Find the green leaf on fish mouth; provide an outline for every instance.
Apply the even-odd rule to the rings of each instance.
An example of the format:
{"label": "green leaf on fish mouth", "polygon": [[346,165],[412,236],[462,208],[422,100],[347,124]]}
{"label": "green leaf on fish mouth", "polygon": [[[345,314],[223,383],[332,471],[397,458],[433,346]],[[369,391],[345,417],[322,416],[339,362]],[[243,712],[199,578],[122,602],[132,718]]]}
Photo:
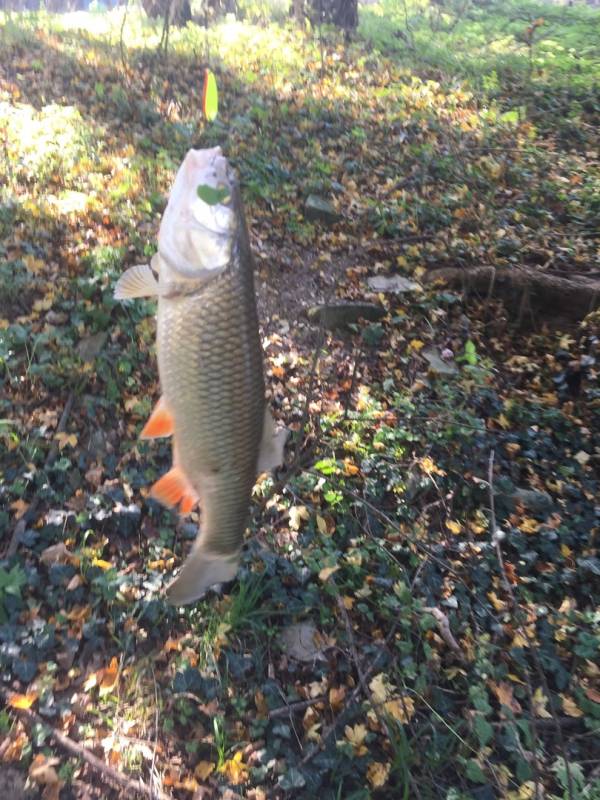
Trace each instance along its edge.
{"label": "green leaf on fish mouth", "polygon": [[224,202],[229,199],[229,190],[225,187],[215,188],[205,184],[197,186],[197,193],[199,198],[208,205],[213,206]]}

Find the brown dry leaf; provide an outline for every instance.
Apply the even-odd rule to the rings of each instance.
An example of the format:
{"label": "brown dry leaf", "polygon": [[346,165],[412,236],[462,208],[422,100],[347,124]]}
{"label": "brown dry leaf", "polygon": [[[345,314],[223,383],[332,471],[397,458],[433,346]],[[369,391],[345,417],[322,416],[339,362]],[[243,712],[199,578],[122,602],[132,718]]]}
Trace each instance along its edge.
{"label": "brown dry leaf", "polygon": [[583,716],[583,712],[576,704],[574,700],[570,697],[564,694],[560,694],[560,696],[565,714],[574,718],[578,718]]}
{"label": "brown dry leaf", "polygon": [[372,696],[373,701],[377,704],[383,703],[390,698],[396,687],[389,682],[388,676],[384,673],[380,673],[374,677],[369,684],[369,687],[373,693]]}
{"label": "brown dry leaf", "polygon": [[351,744],[354,750],[354,754],[358,757],[366,754],[368,750],[364,743],[366,737],[368,732],[366,726],[361,724],[357,724],[353,726],[346,725],[344,731],[346,740]]}
{"label": "brown dry leaf", "polygon": [[10,504],[11,509],[15,512],[15,519],[18,520],[24,515],[30,505],[21,499],[19,499]]}
{"label": "brown dry leaf", "polygon": [[29,776],[31,780],[40,786],[44,787],[42,796],[43,800],[59,800],[60,791],[65,782],[60,780],[54,767],[61,762],[56,758],[47,758],[42,754],[37,754],[33,760],[29,769]]}
{"label": "brown dry leaf", "polygon": [[58,432],[54,434],[54,438],[58,443],[60,452],[67,446],[75,447],[78,440],[76,434],[69,434],[65,432]]}
{"label": "brown dry leaf", "polygon": [[215,768],[215,765],[209,762],[205,761],[200,761],[196,766],[194,770],[194,777],[199,780],[206,781]]}
{"label": "brown dry leaf", "polygon": [[46,566],[50,566],[54,564],[71,564],[75,566],[79,566],[79,558],[69,551],[69,550],[63,541],[44,549],[40,556],[40,562]]}
{"label": "brown dry leaf", "polygon": [[259,718],[267,718],[269,713],[269,707],[265,697],[263,693],[258,689],[255,693],[254,698],[256,709],[257,709]]}
{"label": "brown dry leaf", "polygon": [[384,786],[388,779],[391,766],[389,763],[376,762],[372,762],[367,769],[367,778],[372,787],[376,789]]}
{"label": "brown dry leaf", "polygon": [[339,570],[339,565],[336,565],[332,567],[326,567],[322,569],[319,573],[319,579],[324,582],[326,582],[332,574]]}
{"label": "brown dry leaf", "polygon": [[584,690],[586,695],[588,699],[595,703],[600,704],[600,691],[593,687],[586,687]]}
{"label": "brown dry leaf", "polygon": [[513,687],[509,684],[505,682],[501,682],[497,683],[491,680],[487,683],[496,696],[500,704],[509,707],[513,713],[517,714],[521,713],[522,708],[518,701],[513,697]]}
{"label": "brown dry leaf", "polygon": [[413,699],[408,696],[404,695],[385,702],[384,707],[385,711],[402,724],[407,724],[415,713],[415,707]]}
{"label": "brown dry leaf", "polygon": [[548,702],[548,699],[543,692],[541,687],[538,687],[533,694],[533,712],[536,717],[547,719],[553,717],[546,707]]}
{"label": "brown dry leaf", "polygon": [[13,708],[20,709],[29,709],[38,698],[38,692],[33,691],[25,694],[15,694],[11,695],[8,701],[8,705]]}
{"label": "brown dry leaf", "polygon": [[78,573],[71,578],[66,588],[66,591],[74,591],[81,586],[84,582],[82,577]]}
{"label": "brown dry leaf", "polygon": [[99,685],[100,687],[100,697],[110,693],[114,688],[118,680],[119,664],[117,658],[113,657],[110,662],[109,667],[104,669]]}
{"label": "brown dry leaf", "polygon": [[524,533],[531,535],[537,533],[541,525],[541,523],[534,519],[530,517],[525,517],[521,519],[518,525],[519,529]]}
{"label": "brown dry leaf", "polygon": [[98,465],[91,468],[87,470],[85,474],[85,478],[94,488],[98,488],[102,481],[103,471],[103,467]]}
{"label": "brown dry leaf", "polygon": [[332,687],[329,691],[329,702],[333,710],[336,711],[340,709],[343,705],[343,703],[346,693],[346,687],[343,686],[338,688]]}
{"label": "brown dry leaf", "polygon": [[290,528],[296,531],[300,530],[303,521],[306,521],[310,518],[310,514],[308,510],[305,506],[293,506],[288,511],[290,522]]}

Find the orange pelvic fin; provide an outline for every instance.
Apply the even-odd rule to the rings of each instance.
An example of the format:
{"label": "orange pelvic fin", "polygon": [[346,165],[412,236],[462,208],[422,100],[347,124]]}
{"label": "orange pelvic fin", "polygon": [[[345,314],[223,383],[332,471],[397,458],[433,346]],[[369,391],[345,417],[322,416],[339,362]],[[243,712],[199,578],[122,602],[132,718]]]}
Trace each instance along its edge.
{"label": "orange pelvic fin", "polygon": [[158,402],[140,435],[141,439],[148,439],[171,436],[174,431],[174,423],[173,418],[167,408],[162,397]]}
{"label": "orange pelvic fin", "polygon": [[169,507],[173,508],[179,506],[182,513],[189,513],[198,501],[198,497],[186,478],[181,468],[174,466],[153,485],[150,492],[150,496],[154,499]]}

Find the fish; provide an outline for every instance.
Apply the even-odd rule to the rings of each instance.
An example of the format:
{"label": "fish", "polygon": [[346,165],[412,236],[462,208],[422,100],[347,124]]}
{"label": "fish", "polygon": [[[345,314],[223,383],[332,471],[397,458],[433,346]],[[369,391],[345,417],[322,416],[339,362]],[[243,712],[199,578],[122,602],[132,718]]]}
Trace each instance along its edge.
{"label": "fish", "polygon": [[151,487],[150,497],[187,515],[199,502],[202,517],[198,534],[182,569],[166,588],[167,599],[176,606],[196,602],[212,585],[233,579],[237,574],[253,488],[258,475],[282,464],[287,429],[276,427],[266,401],[263,359],[253,277],[253,261],[237,175],[219,147],[201,150],[190,149],[177,172],[159,228],[158,251],[148,264],[132,266],[117,281],[114,298],[157,297],[157,355],[161,397],[140,435],[143,439],[172,436],[173,467]]}

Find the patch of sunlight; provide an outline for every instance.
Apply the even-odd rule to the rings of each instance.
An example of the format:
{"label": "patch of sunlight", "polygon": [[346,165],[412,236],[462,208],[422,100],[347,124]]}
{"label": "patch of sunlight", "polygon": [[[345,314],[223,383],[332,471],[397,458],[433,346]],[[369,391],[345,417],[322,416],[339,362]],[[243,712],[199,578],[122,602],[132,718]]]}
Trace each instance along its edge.
{"label": "patch of sunlight", "polygon": [[497,54],[513,54],[515,49],[515,44],[516,44],[514,36],[509,35],[491,42],[485,45],[485,51]]}
{"label": "patch of sunlight", "polygon": [[111,33],[121,21],[123,12],[118,8],[113,11],[100,10],[82,11],[76,11],[64,13],[55,16],[53,20],[55,30],[82,30],[94,36],[101,37],[105,36]]}
{"label": "patch of sunlight", "polygon": [[85,211],[88,205],[89,195],[83,192],[72,190],[65,190],[56,195],[49,195],[47,198],[48,202],[55,208],[58,215],[67,215],[81,213]]}
{"label": "patch of sunlight", "polygon": [[51,104],[38,110],[28,104],[0,101],[0,116],[6,151],[9,158],[8,175],[18,182],[34,180],[41,184],[55,176],[64,177],[91,157],[95,147],[94,139],[76,107]]}

